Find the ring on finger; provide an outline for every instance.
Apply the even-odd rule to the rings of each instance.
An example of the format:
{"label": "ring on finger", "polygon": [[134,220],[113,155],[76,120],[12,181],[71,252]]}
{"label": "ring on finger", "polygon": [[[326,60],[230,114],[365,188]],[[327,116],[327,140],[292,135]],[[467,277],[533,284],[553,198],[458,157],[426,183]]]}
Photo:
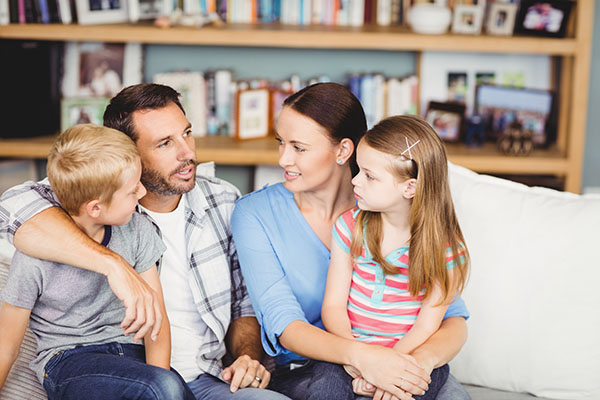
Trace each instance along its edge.
{"label": "ring on finger", "polygon": [[258,377],[260,376],[255,376],[255,378],[254,378],[259,384],[262,383],[262,378]]}

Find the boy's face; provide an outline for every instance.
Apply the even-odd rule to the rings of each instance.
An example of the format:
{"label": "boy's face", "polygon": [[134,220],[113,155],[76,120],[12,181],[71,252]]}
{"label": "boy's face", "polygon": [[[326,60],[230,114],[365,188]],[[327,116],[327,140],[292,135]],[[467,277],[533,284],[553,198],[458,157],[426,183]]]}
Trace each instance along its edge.
{"label": "boy's face", "polygon": [[103,207],[102,222],[106,225],[126,225],[131,219],[133,214],[136,210],[137,201],[146,194],[146,190],[140,181],[141,173],[141,162],[138,160],[135,165],[123,171],[120,177],[122,185],[113,195],[110,205]]}
{"label": "boy's face", "polygon": [[142,182],[149,192],[160,195],[171,196],[185,193],[193,189],[195,182],[196,159],[194,139],[192,135],[191,125],[182,111],[174,102],[162,108],[150,110],[142,110],[134,112],[132,117],[138,137],[136,144],[139,150],[143,165],[143,171]]}

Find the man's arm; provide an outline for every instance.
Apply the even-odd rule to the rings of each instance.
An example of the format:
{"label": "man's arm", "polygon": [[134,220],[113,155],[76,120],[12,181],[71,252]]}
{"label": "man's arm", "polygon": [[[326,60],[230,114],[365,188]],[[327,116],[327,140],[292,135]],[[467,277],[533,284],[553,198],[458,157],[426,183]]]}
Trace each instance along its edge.
{"label": "man's arm", "polygon": [[126,336],[137,331],[133,339],[140,340],[150,331],[153,338],[157,337],[163,317],[158,300],[157,294],[142,280],[132,267],[120,256],[94,241],[77,228],[73,221],[61,208],[53,207],[44,210],[24,222],[16,231],[14,238],[15,247],[24,253],[33,257],[71,265],[106,275],[108,282],[116,296],[123,302],[126,308],[126,315],[121,325]]}
{"label": "man's arm", "polygon": [[13,364],[19,354],[20,348],[28,323],[31,311],[30,309],[14,306],[2,301],[0,308],[0,389],[2,388]]}

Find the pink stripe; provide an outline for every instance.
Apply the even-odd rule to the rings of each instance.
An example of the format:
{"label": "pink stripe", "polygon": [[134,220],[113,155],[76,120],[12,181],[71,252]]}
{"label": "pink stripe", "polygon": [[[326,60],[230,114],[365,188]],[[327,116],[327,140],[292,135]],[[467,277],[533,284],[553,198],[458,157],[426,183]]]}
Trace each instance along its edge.
{"label": "pink stripe", "polygon": [[405,333],[409,331],[415,322],[403,323],[394,323],[386,322],[376,319],[360,315],[348,309],[348,315],[352,326],[358,328],[375,331],[375,332],[397,334]]}
{"label": "pink stripe", "polygon": [[358,308],[367,312],[372,312],[384,314],[392,316],[408,316],[406,315],[414,316],[418,315],[420,307],[410,308],[401,308],[399,307],[391,309],[382,309],[376,308],[362,302],[354,296],[349,296],[349,302]]}

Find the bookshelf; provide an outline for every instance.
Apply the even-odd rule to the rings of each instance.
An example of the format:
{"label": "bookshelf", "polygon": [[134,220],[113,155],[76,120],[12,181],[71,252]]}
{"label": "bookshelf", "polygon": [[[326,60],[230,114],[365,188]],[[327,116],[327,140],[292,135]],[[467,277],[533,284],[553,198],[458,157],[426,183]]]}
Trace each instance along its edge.
{"label": "bookshelf", "polygon": [[[367,26],[361,28],[318,26],[248,25],[228,25],[220,27],[195,28],[179,27],[164,29],[154,27],[150,24],[80,25],[49,25],[33,24],[0,26],[0,39],[29,39],[33,40],[121,42],[125,41],[156,44],[284,48],[379,50],[411,52],[433,51],[495,53],[540,54],[554,56],[560,96],[559,101],[557,142],[549,148],[535,150],[529,157],[510,157],[498,153],[494,145],[489,144],[477,149],[451,144],[447,146],[450,160],[473,170],[486,173],[535,174],[549,174],[564,178],[566,191],[580,192],[586,124],[592,34],[593,30],[594,0],[576,0],[570,32],[567,38],[512,37],[455,35],[419,35],[402,28]],[[214,160],[217,164],[238,165],[277,164],[277,145],[271,138],[244,142],[239,142],[227,137],[205,137],[197,140],[198,161]],[[45,158],[53,139],[49,137],[18,140],[0,140],[0,157],[22,157]]]}

